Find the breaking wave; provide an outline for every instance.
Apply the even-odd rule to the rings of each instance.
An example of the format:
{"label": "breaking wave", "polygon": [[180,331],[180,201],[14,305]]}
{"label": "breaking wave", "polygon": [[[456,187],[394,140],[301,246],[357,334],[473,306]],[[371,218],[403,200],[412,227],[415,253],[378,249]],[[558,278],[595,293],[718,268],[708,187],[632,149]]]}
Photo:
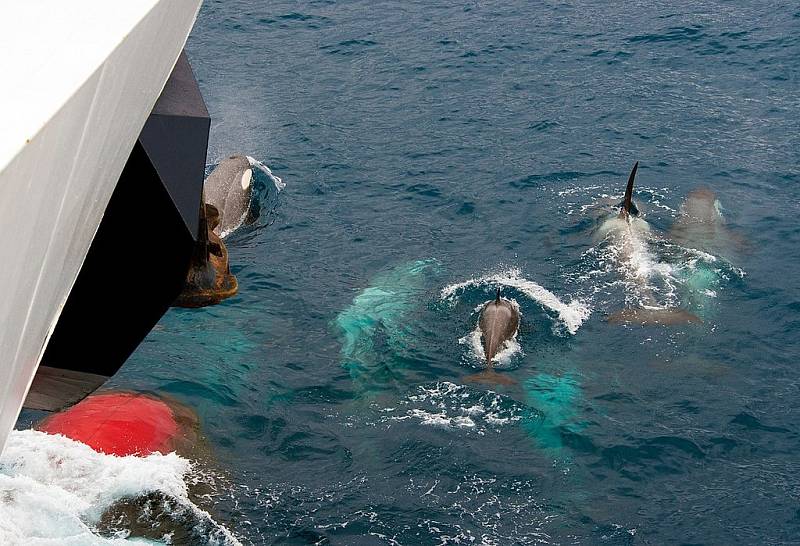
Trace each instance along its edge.
{"label": "breaking wave", "polygon": [[146,543],[236,545],[241,544],[229,530],[214,521],[210,514],[192,502],[187,484],[195,470],[193,463],[175,454],[152,454],[146,457],[104,455],[85,445],[62,436],[32,430],[12,431],[0,460],[0,544],[12,546],[37,544],[84,545],[128,544],[133,540]]}

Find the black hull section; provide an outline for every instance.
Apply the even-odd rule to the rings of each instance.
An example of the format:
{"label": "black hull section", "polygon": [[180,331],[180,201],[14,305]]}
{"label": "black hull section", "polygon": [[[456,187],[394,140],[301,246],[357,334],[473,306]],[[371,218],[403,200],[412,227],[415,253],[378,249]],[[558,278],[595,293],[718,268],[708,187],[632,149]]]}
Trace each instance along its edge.
{"label": "black hull section", "polygon": [[[25,404],[29,408],[54,411],[77,402],[118,370],[181,292],[198,235],[200,208],[210,121],[204,102],[186,57],[182,53],[131,154],[115,189],[85,261],[47,347]],[[60,383],[54,379],[68,374],[57,374],[54,370],[69,370],[70,382]],[[86,381],[80,382],[81,374],[85,374]]]}

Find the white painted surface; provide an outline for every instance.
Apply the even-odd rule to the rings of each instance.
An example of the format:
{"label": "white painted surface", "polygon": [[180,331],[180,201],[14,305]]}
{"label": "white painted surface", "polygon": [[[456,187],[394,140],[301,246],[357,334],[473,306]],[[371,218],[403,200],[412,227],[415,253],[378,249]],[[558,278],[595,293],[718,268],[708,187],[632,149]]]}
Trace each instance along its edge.
{"label": "white painted surface", "polygon": [[[201,0],[145,0],[65,2],[61,0],[25,0],[5,5],[0,20],[0,68],[3,84],[0,88],[0,241],[2,264],[0,268],[0,450],[14,425],[47,342],[78,273],[130,151],[183,46],[197,14]],[[108,320],[114,320],[114,309],[110,308]]]}

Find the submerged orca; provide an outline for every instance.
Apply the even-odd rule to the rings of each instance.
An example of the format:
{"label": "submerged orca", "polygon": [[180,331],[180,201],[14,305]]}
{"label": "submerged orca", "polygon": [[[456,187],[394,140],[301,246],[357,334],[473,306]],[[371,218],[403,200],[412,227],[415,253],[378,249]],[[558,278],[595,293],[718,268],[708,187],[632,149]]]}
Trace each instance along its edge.
{"label": "submerged orca", "polygon": [[729,229],[721,210],[721,206],[714,192],[708,188],[699,188],[690,192],[686,197],[680,208],[678,217],[670,230],[669,238],[684,246],[718,254],[729,259],[747,248],[747,242],[740,236]]}
{"label": "submerged orca", "polygon": [[514,384],[513,380],[504,375],[494,371],[493,362],[495,357],[505,343],[515,336],[519,328],[520,316],[516,306],[510,301],[500,296],[500,288],[497,288],[496,299],[485,304],[481,312],[479,322],[486,361],[486,368],[483,372],[465,377],[466,381],[502,384]]}
{"label": "submerged orca", "polygon": [[[637,247],[643,244],[640,238],[651,230],[647,222],[639,217],[639,211],[633,200],[633,190],[639,163],[638,160],[634,165],[628,178],[624,199],[620,205],[619,213],[614,217],[606,220],[600,227],[599,234],[603,237],[614,236],[620,241],[622,259],[631,259]],[[670,325],[703,322],[700,318],[688,311],[678,308],[669,308],[659,307],[654,298],[651,290],[647,288],[642,278],[635,276],[641,287],[643,297],[647,304],[640,308],[629,308],[613,313],[606,318],[609,323],[635,323],[643,325]]]}

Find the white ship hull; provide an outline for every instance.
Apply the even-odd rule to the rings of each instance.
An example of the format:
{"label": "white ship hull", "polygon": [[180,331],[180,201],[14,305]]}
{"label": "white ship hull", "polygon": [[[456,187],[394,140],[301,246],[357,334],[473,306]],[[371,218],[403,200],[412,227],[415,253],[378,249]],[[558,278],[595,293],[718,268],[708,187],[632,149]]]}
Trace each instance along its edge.
{"label": "white ship hull", "polygon": [[[124,2],[35,0],[4,7],[0,28],[0,70],[4,83],[0,92],[0,119],[4,120],[0,137],[0,249],[3,258],[0,270],[0,450],[16,421],[48,341],[79,272],[115,186],[137,138],[174,65],[196,18],[201,0],[128,0]],[[115,321],[114,309],[110,307],[107,320]]]}

